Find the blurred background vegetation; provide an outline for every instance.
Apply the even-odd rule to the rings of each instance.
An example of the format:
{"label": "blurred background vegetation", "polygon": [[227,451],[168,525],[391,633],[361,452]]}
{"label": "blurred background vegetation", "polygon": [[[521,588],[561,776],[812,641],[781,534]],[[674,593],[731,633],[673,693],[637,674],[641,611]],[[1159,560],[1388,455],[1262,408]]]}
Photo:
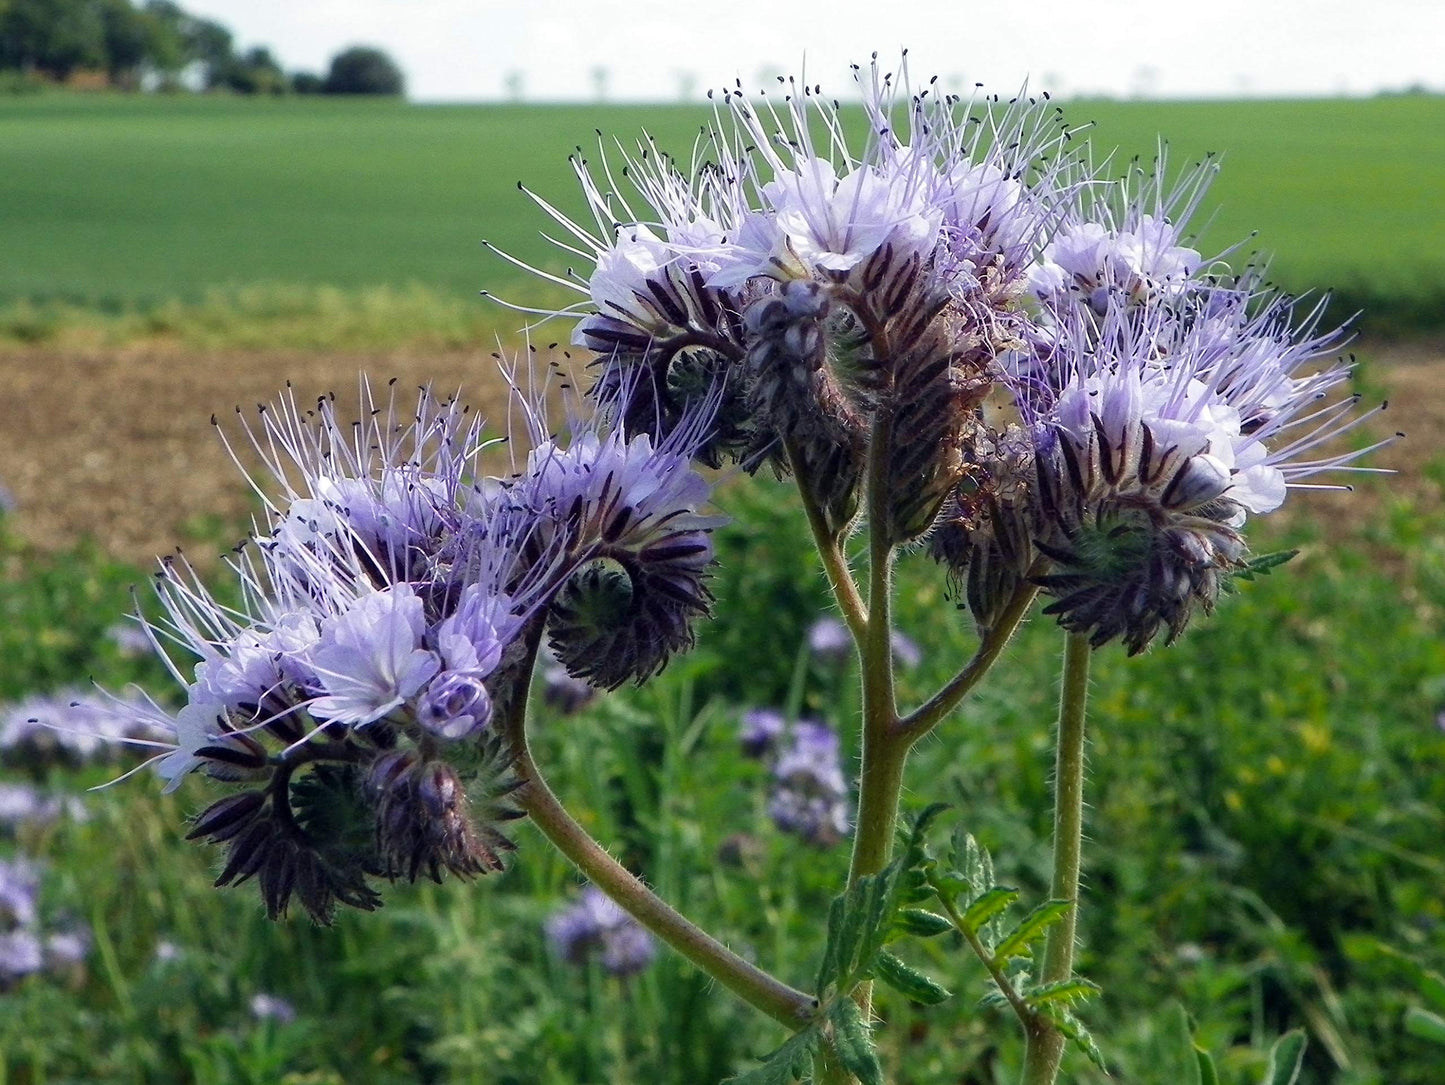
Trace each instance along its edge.
{"label": "blurred background vegetation", "polygon": [[[1292,1026],[1309,1031],[1308,1085],[1438,1085],[1443,1052],[1420,1023],[1445,969],[1445,640],[1445,464],[1427,433],[1409,445],[1409,473],[1313,507],[1305,494],[1283,525],[1259,524],[1254,549],[1303,548],[1300,558],[1229,599],[1174,647],[1131,661],[1104,651],[1094,681],[1083,971],[1105,990],[1086,1015],[1120,1083],[1175,1083],[1186,1009],[1227,1084],[1257,1081],[1268,1040]],[[683,107],[416,106],[394,99],[294,96],[319,85],[279,72],[246,90],[230,39],[165,3],[81,5],[105,29],[135,14],[161,44],[144,64],[97,53],[86,22],[71,66],[19,52],[14,29],[39,0],[0,0],[1,63],[18,94],[0,97],[0,351],[12,366],[43,366],[56,351],[115,352],[164,344],[178,359],[284,348],[305,353],[489,348],[523,319],[475,296],[482,287],[531,306],[567,302],[482,249],[482,240],[555,271],[566,267],[516,183],[579,211],[567,154],[597,155],[597,128],[629,145],[642,128],[685,159],[706,111]],[[5,822],[0,860],[27,854],[43,865],[39,924],[89,933],[80,962],[6,982],[0,996],[0,1082],[483,1082],[495,1085],[715,1082],[777,1044],[780,1036],[671,955],[626,981],[563,962],[545,942],[543,921],[576,896],[577,878],[524,823],[513,869],[471,885],[397,887],[380,913],[268,924],[253,891],[212,891],[216,857],[181,840],[210,791],[197,781],[162,799],[149,778],[87,793],[132,763],[22,762],[1,751],[0,781],[82,798],[84,815]],[[783,489],[764,480],[724,483],[717,617],[695,651],[645,690],[621,692],[564,719],[539,706],[538,755],[588,827],[686,913],[796,984],[811,975],[826,902],[846,870],[846,848],[807,849],[768,823],[764,772],[738,750],[738,718],[749,707],[782,706],[841,726],[851,756],[855,677],[804,654],[806,629],[827,610],[823,583]],[[1364,355],[1388,356],[1387,338],[1428,345],[1445,322],[1445,98],[1419,94],[1361,100],[1199,103],[1065,102],[1071,122],[1095,121],[1095,148],[1151,156],[1165,134],[1173,163],[1224,153],[1203,249],[1250,235],[1285,288],[1332,287],[1339,317],[1363,308]],[[1037,620],[975,699],[919,750],[910,768],[917,806],[938,799],[996,854],[1001,878],[1037,900],[1046,892],[1050,754],[1058,632]],[[145,568],[81,538],[29,542],[0,531],[0,694],[7,700],[135,682],[163,701],[174,696],[170,679],[111,632],[136,597],[146,607]],[[891,1080],[908,1085],[974,1085],[1011,1080],[1020,1053],[1008,1017],[976,1006],[987,979],[959,946],[935,939],[913,955],[958,996],[927,1010],[884,992],[880,1035]],[[927,652],[903,680],[904,699],[923,697],[971,652],[972,637],[937,571],[920,557],[904,566],[899,623]],[[196,548],[221,549],[246,528],[192,509]],[[76,92],[89,71],[103,87],[154,85],[175,93]],[[1391,386],[1388,366],[1366,362],[1363,389],[1376,398]]]}

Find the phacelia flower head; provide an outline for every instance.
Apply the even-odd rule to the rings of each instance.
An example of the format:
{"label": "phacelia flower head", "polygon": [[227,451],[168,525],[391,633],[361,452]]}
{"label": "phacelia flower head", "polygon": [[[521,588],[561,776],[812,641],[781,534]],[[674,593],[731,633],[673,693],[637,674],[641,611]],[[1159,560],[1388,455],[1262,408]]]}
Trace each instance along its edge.
{"label": "phacelia flower head", "polygon": [[739,88],[718,99],[715,122],[694,150],[690,175],[648,141],[619,168],[578,166],[598,228],[585,227],[542,204],[580,244],[567,249],[592,261],[575,286],[585,296],[576,341],[601,355],[600,389],[630,388],[623,406],[630,427],[661,438],[699,395],[718,395],[712,437],[695,451],[710,466],[732,458],[751,471],[765,464],[796,474],[835,538],[846,535],[860,511],[859,492],[871,440],[886,441],[887,534],[898,544],[922,538],[966,467],[958,453],[996,376],[995,356],[1024,342],[1031,319],[1020,304],[1034,259],[1063,220],[1068,196],[1089,178],[1066,167],[1068,131],[1053,106],[1032,99],[959,101],[878,69],[855,72],[863,91],[868,134],[861,144],[849,141],[840,106],[814,85],[785,81],[781,100],[750,101]]}
{"label": "phacelia flower head", "polygon": [[769,815],[778,827],[818,847],[830,847],[846,837],[851,828],[847,784],[842,771],[840,744],[837,734],[824,723],[800,719],[793,725],[772,767],[773,787],[768,806]]}
{"label": "phacelia flower head", "polygon": [[[337,904],[373,909],[380,901],[368,879],[467,876],[500,869],[511,842],[497,827],[518,814],[510,804],[516,744],[505,723],[525,699],[537,648],[548,630],[569,668],[598,685],[648,677],[692,641],[691,623],[706,610],[713,519],[701,512],[710,489],[691,467],[690,444],[706,434],[706,418],[690,417],[660,441],[614,428],[605,414],[575,423],[570,443],[545,430],[540,398],[522,403],[528,426],[541,441],[524,463],[505,475],[488,474],[482,425],[457,403],[422,392],[414,411],[376,402],[364,388],[360,424],[345,423],[330,396],[303,412],[290,393],[263,412],[250,437],[270,479],[253,482],[267,503],[253,543],[229,559],[240,581],[240,604],[222,606],[182,560],[165,561],[156,580],[166,617],[144,630],[185,690],[185,703],[174,715],[147,701],[132,708],[132,717],[165,731],[155,766],[171,788],[196,771],[239,788],[199,814],[189,835],[227,849],[218,885],[255,881],[273,918],[296,899],[317,919],[327,920]],[[605,589],[627,597],[610,610],[595,605],[596,581],[610,575]]]}
{"label": "phacelia flower head", "polygon": [[548,940],[559,957],[573,964],[582,964],[594,957],[600,957],[604,969],[611,975],[625,977],[644,970],[656,956],[656,948],[651,935],[619,906],[597,888],[589,885],[585,887],[576,902],[552,916],[545,927]]}
{"label": "phacelia flower head", "polygon": [[1038,581],[1057,599],[1045,610],[1074,632],[1087,632],[1096,645],[1121,636],[1131,653],[1141,651],[1161,628],[1172,642],[1196,609],[1210,610],[1227,576],[1245,566],[1243,527],[1249,515],[1269,513],[1283,504],[1288,487],[1323,471],[1345,468],[1368,449],[1316,457],[1313,450],[1357,424],[1351,398],[1326,398],[1348,375],[1348,365],[1335,363],[1302,377],[1298,368],[1339,343],[1339,333],[1315,334],[1319,310],[1296,325],[1289,301],[1224,287],[1199,290],[1185,301],[1140,306],[1124,293],[1111,292],[1102,313],[1074,311],[1059,322],[1053,362],[1059,384],[1038,394],[1034,430],[1039,498],[1047,522],[1036,543],[1056,568]]}
{"label": "phacelia flower head", "polygon": [[1187,242],[1187,227],[1217,169],[1217,162],[1206,160],[1171,183],[1168,179],[1166,155],[1160,153],[1149,170],[1135,166],[1119,183],[1108,185],[1082,183],[1077,186],[1078,196],[1028,273],[1030,290],[1049,314],[1081,306],[1100,316],[1119,299],[1134,306],[1171,301],[1206,283],[1201,274],[1218,260],[1207,260]]}

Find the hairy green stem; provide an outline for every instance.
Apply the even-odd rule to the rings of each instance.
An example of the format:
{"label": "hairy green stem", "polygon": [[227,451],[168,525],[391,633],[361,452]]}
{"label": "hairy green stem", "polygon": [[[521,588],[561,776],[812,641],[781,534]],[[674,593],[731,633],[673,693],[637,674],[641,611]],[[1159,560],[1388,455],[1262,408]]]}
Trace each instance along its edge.
{"label": "hairy green stem", "polygon": [[[869,545],[869,579],[868,620],[861,648],[863,707],[862,747],[857,818],[849,874],[850,887],[863,877],[879,873],[888,862],[892,849],[904,771],[911,742],[896,733],[897,714],[893,671],[891,608],[893,545],[890,535],[887,454],[892,438],[892,419],[885,409],[876,417],[871,437],[866,475]],[[871,1012],[872,982],[860,983],[853,994],[866,1020]]]}
{"label": "hairy green stem", "polygon": [[1026,580],[1019,584],[996,623],[983,636],[972,658],[956,675],[929,700],[898,721],[897,729],[913,742],[927,733],[947,716],[977,684],[994,664],[1021,624],[1038,593],[1038,587]]}
{"label": "hairy green stem", "polygon": [[538,623],[527,638],[527,656],[519,666],[517,682],[501,725],[514,753],[514,766],[520,785],[515,800],[550,842],[601,890],[651,932],[739,997],[792,1030],[802,1027],[818,1010],[814,997],[794,989],[734,953],[673,909],[609,854],[567,811],[548,785],[531,754],[526,734],[527,692],[543,630]]}
{"label": "hairy green stem", "polygon": [[551,843],[607,895],[655,935],[745,1001],[794,1031],[807,1022],[816,1010],[816,999],[792,988],[737,955],[674,910],[617,861],[574,820],[557,799],[538,770],[525,745],[518,754],[516,769],[524,784],[518,791],[520,805]]}
{"label": "hairy green stem", "polygon": [[783,442],[786,453],[814,540],[816,548],[843,618],[856,642],[862,643],[868,620],[868,613],[839,540],[829,530],[824,513],[808,490],[801,470],[801,460],[794,441],[790,437]]}
{"label": "hairy green stem", "polygon": [[[1091,648],[1086,634],[1069,633],[1066,639],[1056,752],[1053,872],[1050,897],[1071,902],[1060,921],[1050,928],[1044,949],[1039,981],[1046,984],[1067,980],[1072,974],[1076,934],[1082,846],[1085,723]],[[1022,1085],[1053,1085],[1057,1078],[1066,1038],[1043,1018],[1037,1018],[1028,1030]]]}

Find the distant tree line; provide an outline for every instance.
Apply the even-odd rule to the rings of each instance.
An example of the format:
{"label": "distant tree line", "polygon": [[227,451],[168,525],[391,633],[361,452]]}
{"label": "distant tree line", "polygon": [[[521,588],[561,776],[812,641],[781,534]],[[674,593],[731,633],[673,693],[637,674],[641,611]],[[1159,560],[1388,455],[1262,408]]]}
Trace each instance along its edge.
{"label": "distant tree line", "polygon": [[335,55],[326,74],[285,72],[265,46],[237,52],[231,31],[220,23],[188,14],[174,0],[146,0],[139,8],[129,0],[0,0],[0,71],[28,80],[66,83],[86,74],[119,89],[178,89],[188,86],[246,94],[320,93],[401,95],[405,78],[393,60],[380,49],[355,45]]}

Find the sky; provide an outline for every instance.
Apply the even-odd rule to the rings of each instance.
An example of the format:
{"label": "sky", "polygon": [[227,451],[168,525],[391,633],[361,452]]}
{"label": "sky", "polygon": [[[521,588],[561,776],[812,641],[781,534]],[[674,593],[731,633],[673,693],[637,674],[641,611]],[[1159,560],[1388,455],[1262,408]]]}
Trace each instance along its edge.
{"label": "sky", "polygon": [[377,45],[392,55],[407,74],[409,98],[420,101],[530,100],[697,101],[706,89],[740,80],[748,87],[805,69],[808,81],[840,95],[849,88],[848,64],[865,63],[874,50],[887,65],[906,46],[914,77],[938,75],[949,91],[983,82],[989,91],[1011,94],[1029,77],[1031,88],[1065,96],[1094,95],[1160,97],[1359,95],[1420,85],[1445,92],[1445,2],[1438,0],[1212,0],[1204,5],[1153,0],[1038,0],[1012,4],[991,0],[909,0],[896,4],[850,0],[792,3],[771,0],[181,0],[185,10],[226,24],[241,48],[265,44],[286,68],[324,72],[331,55],[351,44]]}

